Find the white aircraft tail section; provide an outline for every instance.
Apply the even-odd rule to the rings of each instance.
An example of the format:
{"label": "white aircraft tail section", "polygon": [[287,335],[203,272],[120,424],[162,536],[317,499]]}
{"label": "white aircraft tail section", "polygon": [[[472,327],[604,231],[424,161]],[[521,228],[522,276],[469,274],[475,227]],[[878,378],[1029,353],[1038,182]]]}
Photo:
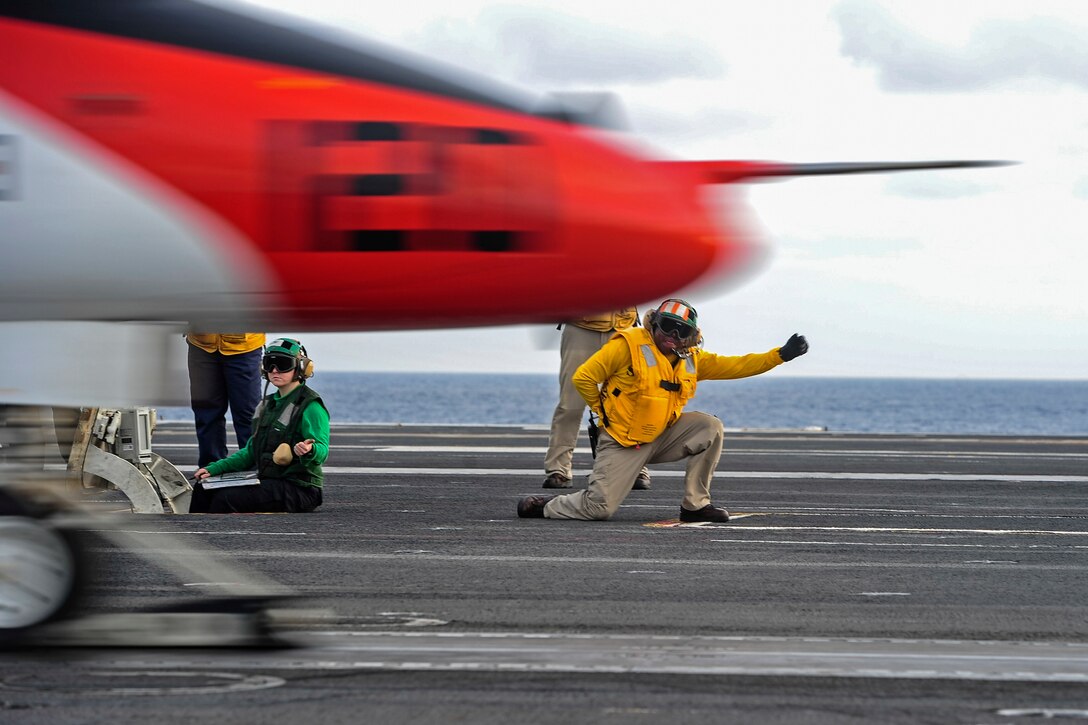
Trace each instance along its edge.
{"label": "white aircraft tail section", "polygon": [[66,407],[108,407],[123,408],[141,406],[185,405],[189,403],[186,344],[183,337],[185,325],[181,323],[151,323],[64,321],[27,321],[23,322],[0,322],[0,339],[3,343],[7,368],[0,384],[0,404]]}

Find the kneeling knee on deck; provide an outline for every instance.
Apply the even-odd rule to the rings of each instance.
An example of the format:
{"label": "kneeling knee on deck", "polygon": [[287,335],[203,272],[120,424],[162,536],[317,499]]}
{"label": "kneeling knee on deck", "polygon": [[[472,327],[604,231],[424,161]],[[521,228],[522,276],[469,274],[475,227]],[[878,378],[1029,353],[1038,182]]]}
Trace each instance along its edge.
{"label": "kneeling knee on deck", "polygon": [[592,520],[607,520],[618,510],[620,501],[613,502],[610,506],[608,501],[602,497],[593,496],[588,490],[583,500],[583,512]]}

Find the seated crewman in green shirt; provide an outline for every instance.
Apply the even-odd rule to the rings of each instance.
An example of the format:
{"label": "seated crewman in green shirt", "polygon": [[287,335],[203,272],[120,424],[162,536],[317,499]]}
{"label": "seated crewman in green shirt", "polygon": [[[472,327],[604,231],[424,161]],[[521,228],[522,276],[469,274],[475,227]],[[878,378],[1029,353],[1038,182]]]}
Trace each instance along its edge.
{"label": "seated crewman in green shirt", "polygon": [[[256,411],[254,432],[244,447],[232,455],[199,468],[194,475],[195,483],[190,506],[190,513],[309,512],[322,504],[323,464],[328,457],[330,430],[329,415],[321,397],[304,383],[313,373],[313,364],[302,345],[296,340],[281,338],[268,344],[262,359],[262,374],[277,390],[264,398]],[[203,482],[211,476],[249,470],[256,471],[259,483],[205,488]]]}

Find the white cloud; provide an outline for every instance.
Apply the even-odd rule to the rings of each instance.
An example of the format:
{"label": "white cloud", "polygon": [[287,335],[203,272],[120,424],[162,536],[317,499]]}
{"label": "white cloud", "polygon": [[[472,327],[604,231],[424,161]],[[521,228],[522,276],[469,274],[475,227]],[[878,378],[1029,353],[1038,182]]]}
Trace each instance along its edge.
{"label": "white cloud", "polygon": [[844,0],[832,13],[842,28],[842,52],[861,64],[874,66],[878,71],[881,86],[891,91],[972,91],[1029,79],[1042,79],[1088,87],[1088,25],[1071,23],[1065,18],[1041,15],[1016,19],[997,18],[980,20],[965,42],[958,44],[941,43],[907,27],[882,5],[866,0]]}
{"label": "white cloud", "polygon": [[592,19],[543,6],[527,7],[516,3],[486,7],[471,16],[437,18],[405,36],[410,43],[423,47],[443,58],[476,67],[488,67],[501,76],[522,83],[548,87],[595,86],[622,83],[655,83],[674,78],[714,78],[725,72],[724,64],[713,47],[696,38],[677,32],[632,32],[618,29],[610,22]]}
{"label": "white cloud", "polygon": [[1083,176],[1075,182],[1073,190],[1074,196],[1080,199],[1088,200],[1088,176]]}
{"label": "white cloud", "polygon": [[936,199],[954,199],[982,194],[999,189],[996,183],[985,184],[970,180],[958,179],[952,174],[939,175],[935,174],[898,174],[886,181],[886,188],[889,193],[900,196]]}
{"label": "white cloud", "polygon": [[[331,19],[340,27],[403,45],[542,91],[581,86],[618,92],[641,149],[677,158],[839,161],[993,158],[1023,161],[1016,167],[868,177],[812,178],[756,185],[736,193],[758,217],[771,254],[761,273],[727,293],[695,298],[710,348],[727,354],[769,349],[797,330],[809,334],[814,351],[782,374],[1020,377],[1086,377],[1088,306],[1081,278],[1088,267],[1088,96],[1088,4],[1059,0],[912,0],[908,3],[817,0],[746,2],[525,2],[497,7],[483,0],[452,4],[405,1],[387,9],[307,0],[294,8]],[[444,356],[409,355],[412,369],[555,372],[558,352],[539,349],[525,327],[478,330],[320,336],[316,342],[329,369],[388,369],[403,362],[393,351],[442,349]]]}

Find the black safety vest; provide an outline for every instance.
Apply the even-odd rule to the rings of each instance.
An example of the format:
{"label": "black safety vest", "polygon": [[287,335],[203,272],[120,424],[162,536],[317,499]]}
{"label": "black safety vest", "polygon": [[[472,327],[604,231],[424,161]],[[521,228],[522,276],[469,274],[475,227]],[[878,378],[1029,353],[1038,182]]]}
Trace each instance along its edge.
{"label": "black safety vest", "polygon": [[292,461],[285,465],[276,464],[273,460],[273,454],[282,442],[292,446],[303,439],[297,431],[304,408],[315,402],[325,407],[319,395],[307,386],[301,385],[285,398],[279,399],[273,394],[266,396],[262,402],[257,414],[257,423],[252,448],[256,461],[259,478],[282,478],[304,486],[322,487],[323,477],[320,465],[308,465],[292,452]]}

